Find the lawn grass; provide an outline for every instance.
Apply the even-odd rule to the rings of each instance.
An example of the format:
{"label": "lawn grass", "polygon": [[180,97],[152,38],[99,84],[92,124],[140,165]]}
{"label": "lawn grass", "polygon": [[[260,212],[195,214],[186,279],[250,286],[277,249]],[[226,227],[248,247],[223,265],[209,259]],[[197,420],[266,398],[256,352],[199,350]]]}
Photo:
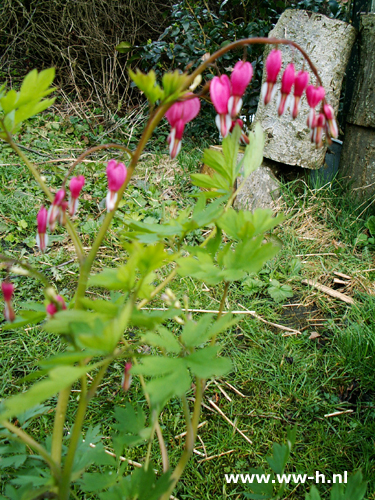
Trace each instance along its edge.
{"label": "lawn grass", "polygon": [[[287,215],[285,222],[267,237],[283,243],[280,252],[259,274],[231,284],[225,309],[255,311],[266,323],[251,315],[242,316],[237,326],[220,336],[223,352],[233,360],[233,372],[216,383],[210,381],[205,394],[201,422],[207,422],[200,430],[195,452],[174,495],[180,499],[242,498],[243,485],[225,485],[224,473],[247,472],[251,467],[267,466],[265,458],[271,451],[272,443],[285,441],[287,426],[297,425],[297,439],[286,472],[314,473],[317,469],[328,476],[361,468],[366,479],[370,481],[366,498],[375,500],[375,385],[374,381],[375,321],[375,272],[374,247],[359,244],[359,235],[366,232],[364,223],[371,210],[365,211],[337,181],[314,190],[303,180],[281,186],[281,196],[276,208]],[[73,296],[78,270],[71,243],[64,230],[57,229],[47,254],[41,255],[35,247],[36,215],[44,199],[40,190],[30,179],[29,173],[8,148],[2,146],[0,153],[0,245],[2,253],[24,259],[54,279],[59,292],[69,301]],[[94,267],[95,271],[127,260],[119,239],[125,218],[157,223],[175,216],[177,210],[193,203],[189,173],[197,170],[204,145],[186,140],[180,156],[172,162],[158,141],[143,156],[109,233],[98,254]],[[69,163],[46,163],[54,157],[76,157],[85,146],[86,123],[47,114],[30,121],[20,139],[23,146],[49,154],[51,158],[26,152],[39,166],[49,185],[57,191]],[[2,371],[0,398],[25,390],[31,383],[21,379],[36,369],[38,361],[65,348],[61,340],[35,326],[8,332],[2,322],[0,333],[0,351]],[[115,154],[104,151],[79,167],[78,173],[85,173],[86,179],[79,215],[74,222],[82,233],[85,248],[89,247],[103,217],[106,188],[105,164]],[[139,383],[135,380],[128,394],[120,390],[123,365],[116,361],[110,368],[88,410],[86,428],[99,424],[105,445],[110,446],[109,436],[114,422],[113,407],[131,401],[147,406]],[[170,287],[180,299],[187,294],[191,309],[218,310],[222,288],[207,286],[186,276],[174,280]],[[177,400],[169,403],[162,412],[161,423],[172,464],[176,463],[183,449],[183,440],[175,437],[185,430],[182,406]],[[24,277],[15,277],[15,307],[28,300],[42,300],[42,291],[37,283]],[[352,306],[301,283],[304,279],[314,279],[327,286],[336,288],[355,300]],[[27,428],[42,440],[52,430],[54,397],[48,411]],[[293,295],[276,302],[268,290],[271,280],[290,287]],[[289,499],[303,499],[311,484],[290,486],[284,495]],[[78,383],[71,397],[71,405],[66,425],[66,434],[70,431],[79,395]],[[142,463],[146,455],[146,446],[128,450],[125,457]],[[350,276],[343,288],[333,284],[334,271]],[[214,403],[253,443],[247,442],[223,417],[210,402]],[[162,467],[156,442],[153,450],[155,468]],[[9,470],[3,469],[0,477],[2,489],[9,480]],[[202,242],[201,230],[190,236],[189,244]],[[301,332],[297,335],[269,323],[282,325]],[[92,297],[101,295],[102,291],[90,288]],[[149,307],[161,307],[161,300],[154,300]],[[328,413],[352,411],[327,418]],[[328,491],[328,485],[320,485],[321,492]],[[87,493],[79,498],[94,498]],[[205,458],[222,454],[210,460]]]}

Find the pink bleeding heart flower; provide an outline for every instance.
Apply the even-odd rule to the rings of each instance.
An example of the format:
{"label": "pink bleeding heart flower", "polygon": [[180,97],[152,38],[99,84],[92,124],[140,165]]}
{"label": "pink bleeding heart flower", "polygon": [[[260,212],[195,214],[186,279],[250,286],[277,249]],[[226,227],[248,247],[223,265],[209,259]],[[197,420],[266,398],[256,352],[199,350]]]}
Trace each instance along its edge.
{"label": "pink bleeding heart flower", "polygon": [[249,138],[243,131],[243,122],[241,119],[237,119],[232,121],[232,124],[230,130],[231,133],[234,129],[236,125],[239,125],[241,129],[242,133],[241,132],[240,142],[244,144],[249,144],[250,142]]}
{"label": "pink bleeding heart flower", "polygon": [[130,371],[132,367],[132,363],[130,362],[126,362],[125,365],[124,372],[121,384],[121,386],[124,391],[128,391],[130,387],[132,379],[132,374],[131,376]]}
{"label": "pink bleeding heart flower", "polygon": [[224,138],[228,135],[231,125],[232,120],[229,114],[228,107],[228,102],[231,96],[231,84],[229,79],[227,75],[223,75],[219,77],[215,76],[211,81],[210,86],[210,96],[216,110],[218,114],[215,119],[215,122],[223,138]]}
{"label": "pink bleeding heart flower", "polygon": [[267,78],[265,82],[262,87],[262,97],[266,106],[269,103],[273,97],[276,91],[275,83],[276,83],[278,75],[280,71],[282,63],[282,57],[281,52],[277,49],[273,49],[268,56],[266,62],[266,66]]}
{"label": "pink bleeding heart flower", "polygon": [[293,63],[287,64],[287,66],[282,76],[281,83],[281,89],[278,98],[277,107],[278,105],[278,115],[281,116],[284,112],[287,107],[288,107],[290,99],[290,93],[293,85],[295,81],[295,71]]}
{"label": "pink bleeding heart flower", "polygon": [[311,142],[315,143],[317,147],[321,147],[323,143],[322,137],[323,135],[323,131],[325,127],[326,123],[326,120],[324,114],[320,113],[317,117],[315,117],[311,134]]}
{"label": "pink bleeding heart flower", "polygon": [[249,62],[239,61],[235,65],[230,78],[231,88],[231,96],[228,101],[228,111],[233,119],[238,115],[241,109],[242,105],[242,97],[244,94],[246,89],[252,78],[253,74],[253,70],[252,66]]}
{"label": "pink bleeding heart flower", "polygon": [[69,212],[70,216],[74,216],[78,208],[78,200],[81,190],[85,183],[85,178],[83,175],[79,175],[81,176],[74,177],[70,180],[69,187],[71,195],[70,194],[69,205]]}
{"label": "pink bleeding heart flower", "polygon": [[50,230],[52,233],[54,230],[56,225],[56,221],[59,219],[61,220],[61,212],[64,201],[63,201],[65,197],[65,191],[64,189],[60,189],[56,194],[53,202],[51,206],[48,211],[47,223]]}
{"label": "pink bleeding heart flower", "polygon": [[290,102],[292,118],[294,119],[298,116],[300,105],[300,101],[303,94],[308,84],[309,80],[309,73],[306,71],[299,71],[295,77],[294,86],[294,94]]}
{"label": "pink bleeding heart flower", "polygon": [[308,103],[310,107],[310,111],[307,120],[307,126],[311,128],[314,123],[315,115],[315,108],[325,96],[325,90],[322,86],[316,87],[312,85],[309,85],[306,90],[306,95]]}
{"label": "pink bleeding heart flower", "polygon": [[48,244],[48,236],[46,232],[48,215],[48,212],[44,206],[42,206],[39,211],[37,215],[37,226],[38,226],[36,238],[37,245],[40,251],[44,253]]}
{"label": "pink bleeding heart flower", "polygon": [[[166,118],[171,126],[171,131],[168,137],[168,141],[169,145],[171,158],[174,159],[179,154],[181,147],[181,142],[185,126],[185,125],[196,117],[200,110],[200,102],[198,97],[194,97],[183,101],[174,103],[168,110],[165,115]],[[192,93],[187,93],[186,96],[193,95]]]}
{"label": "pink bleeding heart flower", "polygon": [[325,116],[326,120],[326,129],[331,137],[336,138],[338,137],[338,128],[336,120],[334,115],[334,111],[331,105],[327,104],[326,103],[323,107],[323,112]]}
{"label": "pink bleeding heart flower", "polygon": [[49,316],[52,317],[59,311],[62,310],[66,310],[66,305],[64,300],[60,295],[56,295],[56,300],[57,304],[52,302],[47,305],[46,307],[46,311]]}
{"label": "pink bleeding heart flower", "polygon": [[110,212],[114,210],[117,200],[117,193],[123,185],[126,179],[127,174],[127,170],[124,164],[113,159],[108,162],[106,170],[109,190],[106,197],[106,202],[107,212]]}
{"label": "pink bleeding heart flower", "polygon": [[12,322],[14,321],[16,316],[15,315],[12,305],[12,299],[14,290],[14,286],[11,282],[3,281],[1,284],[2,292],[5,304],[4,311],[4,316],[7,321]]}

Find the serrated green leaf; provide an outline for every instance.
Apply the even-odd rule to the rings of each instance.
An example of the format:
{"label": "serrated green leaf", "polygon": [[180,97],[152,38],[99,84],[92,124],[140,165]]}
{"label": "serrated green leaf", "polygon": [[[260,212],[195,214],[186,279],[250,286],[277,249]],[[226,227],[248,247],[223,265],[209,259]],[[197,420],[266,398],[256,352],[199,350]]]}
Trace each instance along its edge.
{"label": "serrated green leaf", "polygon": [[181,312],[177,309],[168,309],[164,311],[140,311],[136,309],[133,309],[130,319],[130,324],[139,327],[146,328],[152,330],[158,325],[162,323],[166,320],[172,318]]}
{"label": "serrated green leaf", "polygon": [[249,133],[249,139],[250,143],[246,146],[242,164],[244,177],[247,178],[250,174],[252,172],[259,168],[262,163],[263,159],[264,141],[264,133],[258,121],[255,126],[253,131]]}
{"label": "serrated green leaf", "polygon": [[183,87],[185,82],[187,79],[187,75],[178,72],[180,71],[176,70],[172,72],[163,73],[162,81],[164,93],[164,97],[170,97],[175,95],[176,99],[178,97]]}
{"label": "serrated green leaf", "polygon": [[88,493],[99,492],[112,486],[117,483],[117,475],[112,473],[114,471],[101,471],[103,472],[91,473],[84,473],[82,477],[78,482],[82,491],[83,492]]}
{"label": "serrated green leaf", "polygon": [[290,452],[289,446],[285,444],[281,445],[277,443],[273,443],[273,455],[269,457],[265,457],[272,470],[277,474],[282,474],[285,468],[287,462],[289,458]]}
{"label": "serrated green leaf", "polygon": [[0,457],[0,468],[4,468],[11,467],[15,469],[19,468],[20,466],[24,464],[28,457],[28,455],[24,454],[20,454],[22,455],[16,455],[5,457]]}
{"label": "serrated green leaf", "polygon": [[21,310],[20,312],[21,316],[17,315],[15,321],[11,323],[6,323],[1,326],[2,330],[11,330],[28,325],[32,325],[40,323],[46,316],[46,312],[29,311]]}
{"label": "serrated green leaf", "polygon": [[310,491],[311,492],[306,493],[305,498],[305,500],[321,500],[321,498],[318,489],[313,485],[312,484]]}
{"label": "serrated green leaf", "polygon": [[214,173],[212,177],[206,174],[202,174],[191,174],[191,180],[192,184],[202,188],[211,189],[221,189],[225,191],[229,190],[230,188],[229,184],[223,177],[216,173]]}
{"label": "serrated green leaf", "polygon": [[[254,481],[246,486],[247,490],[249,489],[252,493],[247,492],[243,492],[244,497],[253,500],[267,500],[275,498],[273,492],[274,487],[274,483],[271,482],[274,480],[274,475],[265,473],[263,469],[259,468],[257,469],[252,469],[246,474],[259,478],[259,483],[258,481]],[[263,483],[262,478],[265,478]]]}
{"label": "serrated green leaf", "polygon": [[202,344],[210,338],[209,327],[212,320],[213,314],[206,314],[200,318],[198,322],[190,320],[187,321],[184,326],[181,335],[181,342],[187,347],[194,347]]}
{"label": "serrated green leaf", "polygon": [[267,290],[269,294],[277,303],[289,298],[293,297],[292,287],[288,285],[280,285],[280,283],[275,280],[271,280],[271,285]]}
{"label": "serrated green leaf", "polygon": [[223,154],[219,151],[215,149],[205,149],[202,160],[204,164],[213,169],[225,179],[227,180],[229,184],[232,182],[232,177],[230,169],[228,168]]}
{"label": "serrated green leaf", "polygon": [[161,405],[166,403],[171,397],[179,397],[187,392],[191,385],[191,379],[188,371],[186,368],[185,363],[180,363],[176,370],[162,377],[154,379],[146,384],[146,391],[150,396],[151,405]]}
{"label": "serrated green leaf", "polygon": [[367,487],[367,481],[363,481],[363,479],[361,471],[358,471],[357,473],[349,477],[347,485],[345,490],[345,494],[342,500],[362,500],[366,493]]}
{"label": "serrated green leaf", "polygon": [[16,102],[18,98],[18,95],[16,91],[12,89],[12,90],[8,91],[4,96],[0,98],[0,105],[5,114],[7,114],[14,110],[16,107]]}
{"label": "serrated green leaf", "polygon": [[231,370],[232,366],[230,358],[216,357],[220,348],[217,346],[211,346],[197,351],[185,358],[186,364],[197,377],[206,379],[215,376],[221,376],[226,374]]}
{"label": "serrated green leaf", "polygon": [[132,70],[129,70],[129,74],[131,78],[140,90],[144,92],[149,101],[153,104],[159,99],[163,99],[164,93],[160,86],[156,82],[156,73],[152,70],[146,74],[142,73],[137,67],[135,74]]}
{"label": "serrated green leaf", "polygon": [[80,377],[100,365],[101,363],[80,367],[57,367],[50,371],[47,379],[33,385],[28,391],[11,397],[3,401],[3,409],[0,416],[0,420],[5,420],[23,413],[30,408],[45,401],[66,387],[68,387]]}
{"label": "serrated green leaf", "polygon": [[169,353],[179,354],[181,350],[181,347],[174,335],[166,328],[162,327],[158,327],[158,334],[151,332],[146,333],[142,338],[142,342],[158,347],[163,348]]}
{"label": "serrated green leaf", "polygon": [[72,352],[66,352],[52,356],[46,359],[38,361],[37,364],[43,368],[49,368],[54,366],[67,365],[72,365],[84,359],[96,356],[96,355],[101,354],[101,351],[85,350],[86,351]]}
{"label": "serrated green leaf", "polygon": [[23,105],[18,108],[15,113],[14,120],[14,127],[21,123],[27,119],[43,111],[53,104],[56,98],[51,98],[49,99],[45,99],[41,101],[35,100],[29,103]]}
{"label": "serrated green leaf", "polygon": [[147,356],[142,359],[142,363],[132,367],[131,372],[133,374],[141,374],[147,376],[154,376],[163,375],[179,369],[182,366],[184,366],[184,360],[181,358],[176,358],[157,356]]}
{"label": "serrated green leaf", "polygon": [[229,181],[231,187],[233,185],[237,175],[236,170],[237,161],[239,149],[239,142],[241,134],[241,128],[237,123],[232,133],[227,135],[222,142],[222,147],[223,153],[225,160],[226,169],[230,177]]}

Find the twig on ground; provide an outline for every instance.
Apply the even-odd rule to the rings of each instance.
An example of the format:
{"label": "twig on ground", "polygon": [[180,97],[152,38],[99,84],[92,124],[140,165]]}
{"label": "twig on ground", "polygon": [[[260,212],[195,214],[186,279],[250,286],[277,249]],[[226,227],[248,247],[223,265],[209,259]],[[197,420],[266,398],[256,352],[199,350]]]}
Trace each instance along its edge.
{"label": "twig on ground", "polygon": [[[189,309],[184,309],[184,311],[190,312],[209,313],[218,314],[220,310],[213,310],[197,309],[193,309],[187,308]],[[228,314],[226,313],[233,314],[255,314],[255,312],[253,311],[222,311],[222,314]],[[151,308],[143,307],[140,309],[144,310],[148,310],[165,311],[168,309],[164,308]]]}
{"label": "twig on ground", "polygon": [[327,418],[337,416],[342,414],[353,413],[353,410],[349,409],[349,410],[334,412],[335,413],[325,414],[324,417]]}
{"label": "twig on ground", "polygon": [[223,452],[223,453],[211,456],[208,457],[198,461],[198,463],[200,463],[211,460],[215,458],[218,458],[225,455],[235,452],[237,450],[228,450],[230,451]]}
{"label": "twig on ground", "polygon": [[[104,449],[105,453],[110,456],[114,457],[123,462],[127,462],[128,464],[138,468],[142,468],[144,466],[143,465],[135,461],[126,458],[122,456],[117,457],[116,454],[106,449]],[[96,448],[96,444],[91,443],[88,445],[92,448]],[[170,498],[170,500],[178,500],[177,498],[172,495],[168,498]],[[154,470],[154,471],[157,475],[158,471],[159,470],[155,469]],[[198,454],[200,454],[199,451]]]}
{"label": "twig on ground", "polygon": [[246,396],[242,393],[236,388],[228,382],[226,381],[224,381],[225,384],[237,394],[243,398],[247,398],[249,396]]}
{"label": "twig on ground", "polygon": [[[174,436],[174,439],[178,439],[183,437],[186,436],[187,432],[186,431],[178,435]],[[205,421],[201,423],[197,426],[197,430],[198,429],[202,427],[207,424],[207,421]]]}
{"label": "twig on ground", "polygon": [[216,380],[214,380],[214,384],[217,386],[220,391],[229,402],[232,402],[232,399],[230,397],[224,390]]}
{"label": "twig on ground", "polygon": [[208,455],[207,454],[206,448],[203,440],[199,434],[198,433],[197,437],[202,445],[202,447],[204,451],[204,452],[206,459]]}
{"label": "twig on ground", "polygon": [[213,401],[209,400],[208,399],[209,402],[213,407],[235,430],[236,431],[248,442],[251,444],[253,444],[251,440],[241,431],[237,428],[237,427],[224,413]]}
{"label": "twig on ground", "polygon": [[240,304],[238,304],[239,306],[244,308],[247,313],[253,316],[264,323],[275,327],[276,328],[286,331],[291,332],[290,334],[298,335],[302,332],[276,323],[270,322],[264,319],[253,311],[248,311],[245,307]]}
{"label": "twig on ground", "polygon": [[333,297],[341,300],[349,304],[354,304],[354,299],[344,294],[319,283],[319,282],[310,279],[308,280],[302,280],[301,283],[307,285],[309,285]]}

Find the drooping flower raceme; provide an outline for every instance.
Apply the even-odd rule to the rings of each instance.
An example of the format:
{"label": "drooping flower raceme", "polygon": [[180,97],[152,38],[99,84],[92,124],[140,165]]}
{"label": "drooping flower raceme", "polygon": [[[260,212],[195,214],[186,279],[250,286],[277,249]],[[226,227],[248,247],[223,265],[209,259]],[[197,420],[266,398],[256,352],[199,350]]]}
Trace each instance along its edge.
{"label": "drooping flower raceme", "polygon": [[280,71],[282,63],[282,56],[280,51],[276,49],[273,49],[268,56],[266,62],[266,68],[267,78],[265,82],[262,87],[262,97],[266,106],[269,103],[273,97],[276,91],[275,85],[277,80],[278,75]]}
{"label": "drooping flower raceme", "polygon": [[328,104],[324,104],[323,108],[323,112],[325,116],[326,122],[326,129],[330,135],[331,137],[336,138],[338,137],[338,128],[337,123],[335,119],[334,112],[332,106]]}
{"label": "drooping flower raceme", "polygon": [[298,115],[300,104],[301,98],[308,84],[309,80],[309,73],[306,71],[299,71],[295,77],[294,86],[294,94],[292,98],[290,103],[291,111],[292,118],[295,119]]}
{"label": "drooping flower raceme", "polygon": [[114,210],[117,200],[117,194],[119,190],[123,185],[126,179],[127,174],[127,170],[124,164],[113,159],[108,162],[106,170],[108,183],[108,192],[106,198],[106,204],[107,212],[110,212]]}
{"label": "drooping flower raceme", "polygon": [[56,194],[53,202],[51,206],[48,211],[47,223],[50,230],[52,232],[54,231],[56,224],[57,219],[62,223],[64,218],[62,212],[65,212],[66,206],[66,202],[64,202],[65,194],[65,189],[60,189]]}
{"label": "drooping flower raceme", "polygon": [[44,253],[48,244],[48,235],[46,232],[47,224],[48,212],[44,206],[42,206],[39,211],[37,215],[37,226],[38,226],[36,238],[37,245],[42,253]]}
{"label": "drooping flower raceme", "polygon": [[56,295],[56,302],[58,302],[58,304],[51,302],[46,306],[46,311],[49,316],[52,317],[60,310],[66,310],[66,305],[64,299],[60,295]]}
{"label": "drooping flower raceme", "polygon": [[223,75],[219,77],[215,76],[211,81],[210,86],[210,96],[215,108],[218,113],[216,117],[215,122],[223,138],[224,138],[228,135],[232,122],[228,109],[228,103],[231,96],[231,84],[229,79],[227,75]]}
{"label": "drooping flower raceme", "polygon": [[4,312],[4,316],[7,321],[12,322],[15,320],[15,314],[11,303],[14,290],[14,286],[11,282],[3,281],[1,284],[2,292],[5,304]]}
{"label": "drooping flower raceme", "polygon": [[323,113],[319,113],[318,117],[314,117],[314,125],[311,132],[311,142],[315,143],[317,147],[321,147],[323,143],[322,136],[324,128],[325,130],[326,121],[325,117]]}
{"label": "drooping flower raceme", "polygon": [[78,199],[82,188],[85,182],[85,179],[83,175],[79,175],[81,176],[74,177],[70,180],[69,187],[71,193],[69,201],[69,212],[70,216],[76,215],[75,214],[78,208]]}
{"label": "drooping flower raceme", "polygon": [[252,65],[248,62],[238,61],[235,65],[230,77],[231,89],[231,96],[228,101],[228,111],[232,119],[236,118],[240,111],[242,106],[242,97],[244,94],[247,87],[250,82],[253,75],[253,70]]}
{"label": "drooping flower raceme", "polygon": [[[168,110],[165,115],[171,127],[171,131],[168,137],[169,149],[171,158],[173,159],[180,153],[182,136],[184,131],[185,125],[196,117],[200,109],[200,103],[199,98],[193,96],[193,98],[174,103]],[[187,96],[192,94],[188,92]]]}
{"label": "drooping flower raceme", "polygon": [[281,116],[284,112],[287,107],[288,107],[290,98],[290,93],[293,85],[295,81],[295,71],[293,63],[287,64],[287,66],[282,76],[281,83],[281,89],[278,98],[277,106],[278,108],[278,115]]}
{"label": "drooping flower raceme", "polygon": [[315,125],[315,120],[316,116],[315,111],[316,106],[324,99],[325,95],[325,90],[322,86],[316,87],[313,85],[309,85],[306,90],[306,95],[308,103],[310,110],[307,120],[307,124],[309,128],[313,129]]}

